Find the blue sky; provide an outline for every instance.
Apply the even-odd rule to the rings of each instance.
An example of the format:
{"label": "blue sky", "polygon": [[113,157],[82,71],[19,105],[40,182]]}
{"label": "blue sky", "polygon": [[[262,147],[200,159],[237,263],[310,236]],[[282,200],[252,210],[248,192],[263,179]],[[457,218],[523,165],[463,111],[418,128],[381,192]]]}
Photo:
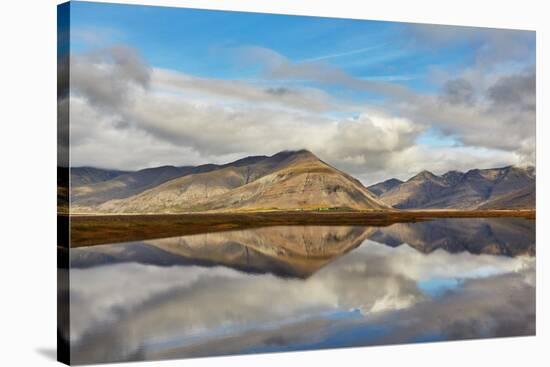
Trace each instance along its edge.
{"label": "blue sky", "polygon": [[[434,88],[427,75],[433,67],[438,67],[450,70],[463,68],[474,60],[474,50],[468,41],[434,48],[420,47],[414,36],[407,35],[408,23],[402,23],[252,13],[161,7],[75,2],[71,20],[74,34],[71,46],[75,52],[84,51],[96,46],[123,43],[138,49],[149,63],[158,67],[173,69],[200,76],[232,79],[239,78],[255,78],[255,69],[235,66],[232,50],[245,46],[259,46],[275,50],[294,62],[309,61],[327,61],[358,77],[397,81],[417,88],[430,90]],[[96,41],[92,43],[86,33],[96,33]]]}
{"label": "blue sky", "polygon": [[[367,135],[370,128],[384,149],[377,147],[376,140],[367,143],[374,146],[345,149],[317,153],[335,164],[341,164],[367,181],[367,171],[378,177],[389,174],[405,177],[420,165],[399,171],[396,154],[421,154],[423,159],[431,155],[448,163],[427,162],[425,166],[436,171],[443,171],[456,163],[461,154],[470,160],[459,163],[457,169],[466,169],[476,162],[487,165],[534,163],[534,152],[526,146],[534,144],[534,115],[527,115],[533,103],[529,85],[516,78],[529,78],[534,71],[535,53],[535,32],[341,19],[82,2],[72,2],[71,9],[71,56],[94,63],[93,54],[109,52],[117,46],[131,51],[149,71],[146,89],[156,97],[166,96],[167,90],[180,96],[182,103],[207,104],[214,110],[225,109],[226,114],[240,108],[243,114],[264,113],[266,109],[293,114],[287,120],[274,122],[266,128],[297,123],[309,126],[314,118],[336,131],[334,137],[343,138],[352,125]],[[243,149],[212,149],[190,142],[192,134],[187,132],[184,117],[180,120],[181,140],[165,139],[164,143],[187,148],[192,158],[188,162],[176,159],[160,162],[168,155],[140,162],[103,162],[85,158],[94,150],[89,147],[76,155],[78,163],[132,168],[158,163],[179,164],[230,159],[242,154],[275,153],[268,149],[256,152],[248,143]],[[522,144],[499,140],[497,136],[479,139],[479,126],[494,130],[500,120],[506,126],[530,127],[519,138]],[[157,140],[180,131],[148,126],[126,113],[128,104],[108,113],[119,115],[130,126]],[[507,98],[497,86],[501,83],[516,83],[525,105],[514,106],[514,114],[499,115],[498,102]],[[242,97],[254,93],[253,88],[260,92],[279,91],[271,101],[256,96],[263,109]],[[243,92],[235,89],[221,96],[216,90],[223,81],[242,83]],[[373,158],[372,154],[378,154],[394,168],[368,164]],[[86,99],[85,92],[92,89],[74,84],[74,96]],[[314,116],[312,102],[328,106]],[[299,109],[289,100],[298,96],[305,98]],[[105,108],[92,103],[91,107],[105,114]],[[149,98],[152,109],[161,102]],[[301,144],[318,149],[321,143]],[[125,88],[135,81],[122,82]],[[272,150],[285,144],[272,144]],[[202,83],[199,89],[194,81]]]}

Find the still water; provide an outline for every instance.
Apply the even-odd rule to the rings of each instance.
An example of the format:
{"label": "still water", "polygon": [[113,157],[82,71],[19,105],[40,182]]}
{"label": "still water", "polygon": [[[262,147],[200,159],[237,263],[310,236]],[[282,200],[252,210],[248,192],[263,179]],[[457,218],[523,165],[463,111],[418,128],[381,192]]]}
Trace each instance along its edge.
{"label": "still water", "polygon": [[497,219],[450,219],[410,224],[399,223],[386,227],[302,226],[272,227],[71,249],[71,346],[73,363],[91,363],[220,355],[225,354],[267,352],[528,335],[535,334],[535,221],[516,218]]}

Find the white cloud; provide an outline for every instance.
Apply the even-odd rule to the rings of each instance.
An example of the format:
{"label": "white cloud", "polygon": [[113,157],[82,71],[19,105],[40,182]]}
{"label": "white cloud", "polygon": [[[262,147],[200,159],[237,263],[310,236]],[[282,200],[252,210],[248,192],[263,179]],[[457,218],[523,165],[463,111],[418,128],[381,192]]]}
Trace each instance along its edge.
{"label": "white cloud", "polygon": [[[423,95],[397,84],[358,79],[330,65],[319,62],[293,63],[270,49],[248,48],[243,53],[250,61],[261,62],[271,80],[267,85],[237,81],[200,78],[170,70],[152,68],[144,62],[136,51],[125,47],[114,47],[88,54],[74,55],[71,60],[71,156],[73,165],[91,165],[109,168],[136,169],[166,164],[183,165],[226,162],[249,155],[272,154],[282,150],[307,148],[322,159],[368,183],[391,177],[406,178],[425,168],[441,173],[447,170],[534,162],[534,113],[533,69],[510,74],[491,73],[480,79],[478,73],[465,73],[455,82],[447,78],[447,87],[441,96]],[[280,79],[297,78],[385,95],[386,101],[379,106],[363,105],[338,100],[322,89],[311,87],[283,87],[276,82]],[[436,127],[444,134],[452,134],[463,146],[457,147],[437,147],[415,143],[418,135],[430,127]],[[486,80],[481,89],[479,79]]]}
{"label": "white cloud", "polygon": [[190,98],[201,99],[209,98],[221,104],[229,104],[227,102],[251,104],[262,104],[268,106],[274,106],[285,109],[291,109],[315,112],[322,112],[340,108],[332,101],[330,96],[321,90],[312,88],[262,87],[241,81],[200,78],[165,69],[154,69],[152,75],[153,87],[166,90],[185,95]]}
{"label": "white cloud", "polygon": [[490,168],[501,167],[512,164],[519,165],[524,163],[521,156],[513,152],[483,148],[464,146],[440,147],[429,147],[421,145],[415,145],[388,155],[378,154],[382,161],[377,165],[373,165],[364,175],[359,172],[360,168],[368,165],[356,161],[356,167],[350,167],[350,171],[357,170],[356,174],[366,185],[386,180],[389,176],[405,180],[424,170],[428,170],[436,174],[442,174],[451,170],[455,170],[465,172],[473,168]]}
{"label": "white cloud", "polygon": [[503,63],[530,62],[529,58],[534,58],[534,53],[530,52],[535,46],[535,32],[507,29],[437,25],[427,24],[407,24],[403,29],[403,36],[410,40],[410,46],[428,50],[438,47],[443,47],[457,44],[469,47],[474,52],[476,67],[491,68]]}

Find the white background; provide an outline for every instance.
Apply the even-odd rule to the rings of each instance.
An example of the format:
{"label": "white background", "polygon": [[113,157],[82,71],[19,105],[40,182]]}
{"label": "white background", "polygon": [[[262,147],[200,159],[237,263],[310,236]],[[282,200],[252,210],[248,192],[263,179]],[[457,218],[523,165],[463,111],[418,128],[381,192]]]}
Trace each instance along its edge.
{"label": "white background", "polygon": [[[0,304],[0,366],[38,366],[55,364],[56,322],[56,215],[56,4],[57,0],[13,0],[0,2],[0,94],[0,186],[1,219]],[[348,366],[382,365],[391,366],[400,364],[431,366],[481,366],[485,364],[500,366],[547,366],[550,359],[547,267],[550,263],[547,249],[548,231],[544,224],[548,222],[548,173],[549,129],[542,125],[549,109],[542,103],[547,95],[550,71],[548,10],[544,8],[545,1],[433,0],[385,0],[381,2],[353,0],[208,0],[199,1],[169,0],[119,1],[119,2],[312,15],[528,29],[537,31],[537,176],[538,182],[537,223],[537,337],[347,349],[325,351],[275,354],[127,364],[124,366],[263,366],[300,365],[332,366],[344,363]]]}

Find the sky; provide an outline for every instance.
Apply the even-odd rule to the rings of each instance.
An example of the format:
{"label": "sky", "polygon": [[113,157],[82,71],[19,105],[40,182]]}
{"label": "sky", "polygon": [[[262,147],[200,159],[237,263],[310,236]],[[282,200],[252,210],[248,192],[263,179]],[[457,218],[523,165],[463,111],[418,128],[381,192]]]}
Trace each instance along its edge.
{"label": "sky", "polygon": [[369,184],[393,177],[406,179],[425,169],[440,174],[452,170],[535,164],[535,32],[525,31],[219,11],[82,2],[72,2],[70,12],[70,52],[70,71],[70,93],[58,102],[70,104],[71,165],[133,170],[162,165],[192,165],[229,162],[249,155],[271,155],[283,150],[308,149],[325,161]]}

